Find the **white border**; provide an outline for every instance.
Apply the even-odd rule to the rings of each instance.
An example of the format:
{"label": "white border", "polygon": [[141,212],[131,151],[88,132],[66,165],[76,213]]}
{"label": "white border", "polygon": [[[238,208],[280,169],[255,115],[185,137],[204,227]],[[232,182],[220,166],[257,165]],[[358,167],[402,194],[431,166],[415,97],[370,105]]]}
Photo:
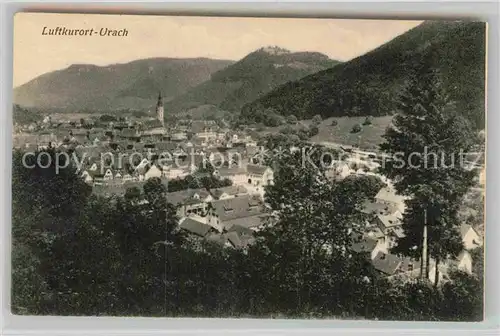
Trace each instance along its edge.
{"label": "white border", "polygon": [[[2,111],[0,115],[0,137],[3,141],[0,147],[0,171],[4,173],[0,183],[1,198],[0,209],[3,219],[1,239],[4,256],[1,260],[1,276],[2,290],[1,294],[2,314],[0,318],[2,335],[55,334],[67,335],[72,334],[112,335],[117,334],[137,335],[170,334],[207,334],[222,335],[239,333],[244,334],[330,334],[337,331],[346,334],[382,333],[387,334],[457,334],[466,333],[492,334],[500,325],[500,304],[498,268],[500,237],[499,209],[498,204],[500,185],[498,176],[494,173],[500,171],[498,155],[495,150],[495,145],[500,143],[499,120],[499,49],[498,2],[441,1],[432,3],[401,1],[393,3],[368,1],[302,3],[294,2],[283,3],[278,1],[267,3],[256,1],[252,3],[235,2],[231,3],[186,2],[182,4],[153,2],[147,3],[80,1],[69,2],[61,1],[45,2],[43,8],[41,3],[16,2],[10,3],[0,0],[0,53],[1,57],[0,100]],[[9,307],[10,293],[10,240],[11,198],[12,100],[12,41],[13,13],[24,10],[36,9],[44,11],[140,14],[226,15],[249,16],[281,16],[361,18],[426,19],[449,18],[473,18],[488,21],[488,106],[487,159],[486,264],[486,298],[485,321],[481,323],[449,323],[344,321],[328,320],[280,320],[226,319],[121,318],[61,317],[28,317],[11,315]]]}

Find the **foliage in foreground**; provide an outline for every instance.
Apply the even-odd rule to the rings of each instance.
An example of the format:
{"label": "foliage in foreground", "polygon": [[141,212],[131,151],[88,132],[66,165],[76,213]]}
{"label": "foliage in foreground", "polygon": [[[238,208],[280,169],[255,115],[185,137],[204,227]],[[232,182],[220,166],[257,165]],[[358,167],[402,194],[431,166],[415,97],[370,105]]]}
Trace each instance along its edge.
{"label": "foliage in foreground", "polygon": [[[147,183],[141,192],[133,197],[109,199],[91,196],[86,185],[78,180],[72,168],[65,168],[61,174],[54,174],[54,167],[27,169],[21,165],[22,153],[14,153],[13,186],[12,312],[18,314],[43,315],[92,315],[226,317],[293,317],[306,318],[357,317],[400,320],[479,320],[482,316],[482,281],[464,274],[456,274],[454,282],[435,288],[427,282],[393,283],[379,278],[365,261],[345,250],[347,224],[358,216],[354,206],[364,198],[357,190],[367,186],[352,179],[340,184],[328,184],[309,170],[278,170],[275,187],[268,192],[267,200],[273,209],[287,208],[274,227],[278,229],[267,228],[247,252],[224,248],[218,245],[184,236],[178,229],[175,208],[165,204],[163,185],[154,180]],[[304,192],[299,194],[290,192],[296,183],[302,186]],[[335,224],[325,220],[323,212],[335,217]],[[293,164],[293,157],[287,157],[281,165]],[[329,252],[321,248],[327,241],[332,247]],[[137,202],[142,198],[148,199],[148,203]],[[54,158],[55,152],[48,152]]]}

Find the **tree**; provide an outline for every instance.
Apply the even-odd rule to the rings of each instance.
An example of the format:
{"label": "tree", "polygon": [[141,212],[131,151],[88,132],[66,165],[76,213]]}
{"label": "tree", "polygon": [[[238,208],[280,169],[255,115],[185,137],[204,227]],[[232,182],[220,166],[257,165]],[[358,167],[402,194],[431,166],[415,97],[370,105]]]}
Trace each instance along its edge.
{"label": "tree", "polygon": [[77,176],[74,164],[68,164],[64,155],[53,149],[26,156],[23,164],[24,152],[13,152],[13,168],[12,247],[13,251],[12,270],[13,281],[12,295],[13,311],[22,314],[93,314],[110,312],[110,307],[116,304],[120,296],[116,294],[116,263],[118,251],[111,235],[103,235],[103,224],[112,212],[107,203],[90,197],[90,188]]}
{"label": "tree", "polygon": [[447,320],[460,321],[482,321],[484,318],[484,314],[483,291],[484,286],[482,278],[459,271],[455,271],[450,274],[451,281],[444,284],[442,289],[444,300],[443,300],[441,310],[444,314],[443,318]]}
{"label": "tree", "polygon": [[362,129],[361,125],[357,124],[355,124],[352,128],[351,133],[358,133],[362,131]]}
{"label": "tree", "polygon": [[131,188],[127,188],[125,193],[124,198],[129,201],[138,201],[141,196],[141,190],[137,187],[133,187]]}
{"label": "tree", "polygon": [[321,125],[322,119],[320,115],[315,115],[312,119],[312,124],[316,126],[318,126],[320,123]]}
{"label": "tree", "polygon": [[319,132],[319,130],[317,126],[311,125],[309,129],[309,136],[312,137],[318,134]]}
{"label": "tree", "polygon": [[298,122],[296,121],[298,121],[296,116],[292,114],[293,115],[290,115],[286,118],[288,123],[294,125]]}
{"label": "tree", "polygon": [[[361,214],[357,209],[365,198],[358,185],[351,180],[332,184],[325,176],[325,170],[321,164],[321,148],[317,147],[308,150],[306,154],[310,154],[311,162],[303,164],[301,153],[297,152],[284,154],[274,158],[274,185],[266,187],[265,199],[271,211],[267,226],[258,233],[259,239],[255,258],[266,260],[266,265],[261,266],[259,273],[275,280],[268,284],[274,304],[279,305],[280,301],[288,303],[288,309],[301,312],[315,300],[336,300],[333,298],[322,298],[325,294],[318,284],[335,280],[323,278],[320,269],[332,267],[344,271],[338,272],[337,285],[361,276],[364,274],[348,271],[349,265],[348,249],[350,229],[356,229],[358,223],[362,223]],[[275,274],[268,274],[272,269]]]}
{"label": "tree", "polygon": [[358,190],[368,199],[373,199],[380,190],[386,186],[386,185],[378,176],[374,175],[352,175],[345,178],[346,181],[352,181],[352,183],[356,185]]}
{"label": "tree", "polygon": [[117,121],[117,118],[111,115],[108,115],[104,114],[100,116],[99,119],[102,122],[110,122]]}
{"label": "tree", "polygon": [[469,124],[455,112],[454,106],[444,88],[438,72],[434,67],[433,52],[422,59],[407,88],[399,99],[397,113],[393,120],[393,126],[389,127],[384,136],[385,142],[379,147],[393,158],[382,167],[381,171],[390,178],[395,180],[395,187],[399,193],[411,197],[404,218],[405,237],[399,241],[395,251],[407,254],[422,253],[422,235],[424,223],[424,212],[427,212],[429,253],[437,263],[451,255],[456,256],[461,250],[457,216],[459,204],[464,195],[473,184],[474,171],[466,169],[460,159],[462,153],[468,152],[476,140]]}

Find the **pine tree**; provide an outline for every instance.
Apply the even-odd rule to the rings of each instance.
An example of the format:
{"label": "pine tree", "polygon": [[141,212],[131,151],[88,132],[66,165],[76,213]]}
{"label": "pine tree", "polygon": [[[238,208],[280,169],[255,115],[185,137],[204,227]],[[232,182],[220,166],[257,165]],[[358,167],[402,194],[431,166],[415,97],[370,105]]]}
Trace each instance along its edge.
{"label": "pine tree", "polygon": [[381,149],[392,156],[392,160],[386,161],[381,169],[384,174],[394,180],[396,189],[402,195],[410,196],[403,222],[406,237],[399,240],[395,252],[413,256],[422,255],[422,236],[424,221],[424,211],[427,211],[429,255],[438,263],[446,258],[456,256],[462,249],[458,228],[459,224],[457,213],[460,202],[464,195],[473,184],[473,179],[476,172],[467,168],[462,161],[463,155],[471,149],[477,138],[469,124],[457,112],[454,104],[443,87],[439,72],[433,67],[435,55],[431,48],[421,59],[404,93],[399,97],[398,108],[392,124],[386,131]]}

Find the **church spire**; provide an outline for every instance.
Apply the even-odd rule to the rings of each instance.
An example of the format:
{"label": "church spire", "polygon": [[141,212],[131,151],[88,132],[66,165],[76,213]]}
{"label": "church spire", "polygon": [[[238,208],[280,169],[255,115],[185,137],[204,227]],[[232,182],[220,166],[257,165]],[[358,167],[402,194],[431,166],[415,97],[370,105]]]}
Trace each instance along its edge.
{"label": "church spire", "polygon": [[156,108],[156,112],[157,118],[161,123],[164,127],[164,110],[162,96],[160,91],[158,96],[158,100]]}
{"label": "church spire", "polygon": [[163,106],[163,102],[162,98],[161,91],[159,91],[158,98],[157,106],[160,107],[158,106]]}

